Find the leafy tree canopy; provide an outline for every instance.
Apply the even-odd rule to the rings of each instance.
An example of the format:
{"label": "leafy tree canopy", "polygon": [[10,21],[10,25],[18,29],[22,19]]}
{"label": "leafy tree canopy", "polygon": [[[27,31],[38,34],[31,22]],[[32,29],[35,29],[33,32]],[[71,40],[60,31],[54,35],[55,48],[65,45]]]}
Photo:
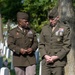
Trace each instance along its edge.
{"label": "leafy tree canopy", "polygon": [[0,3],[1,3],[1,7],[0,10],[3,17],[4,18],[7,20],[9,19],[14,20],[16,16],[16,13],[22,8],[22,4],[21,0],[1,0]]}
{"label": "leafy tree canopy", "polygon": [[47,14],[49,10],[50,10],[56,5],[57,1],[56,0],[52,0],[54,1],[52,2],[49,0],[24,0],[23,6],[24,8],[22,11],[28,12],[31,16],[31,23],[33,28],[38,32],[40,32],[41,28],[47,21]]}

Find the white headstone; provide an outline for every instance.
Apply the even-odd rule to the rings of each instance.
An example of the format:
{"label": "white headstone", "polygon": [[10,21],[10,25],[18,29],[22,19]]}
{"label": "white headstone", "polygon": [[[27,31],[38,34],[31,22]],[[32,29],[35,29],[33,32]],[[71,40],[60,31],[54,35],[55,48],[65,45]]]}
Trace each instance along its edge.
{"label": "white headstone", "polygon": [[10,71],[7,67],[3,67],[2,69],[1,67],[0,74],[1,75],[10,75]]}
{"label": "white headstone", "polygon": [[15,69],[14,68],[13,63],[13,52],[11,50],[11,70]]}
{"label": "white headstone", "polygon": [[6,54],[6,55],[7,60],[10,56],[10,51],[7,47]]}
{"label": "white headstone", "polygon": [[0,41],[0,56],[2,56],[4,44]]}
{"label": "white headstone", "polygon": [[39,71],[39,75],[42,75],[42,60],[40,63]]}
{"label": "white headstone", "polygon": [[7,54],[6,53],[6,46],[4,46],[3,51],[3,55]]}
{"label": "white headstone", "polygon": [[5,41],[5,45],[7,48],[7,38]]}

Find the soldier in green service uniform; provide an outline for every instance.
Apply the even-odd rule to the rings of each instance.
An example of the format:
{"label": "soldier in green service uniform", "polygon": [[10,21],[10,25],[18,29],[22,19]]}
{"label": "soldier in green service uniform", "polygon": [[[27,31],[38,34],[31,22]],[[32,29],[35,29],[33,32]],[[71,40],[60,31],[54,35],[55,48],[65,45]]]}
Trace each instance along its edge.
{"label": "soldier in green service uniform", "polygon": [[17,14],[17,18],[18,26],[15,28],[11,30],[10,31],[8,37],[8,46],[11,51],[13,51],[13,62],[15,69],[15,71],[16,75],[35,75],[36,71],[36,64],[35,66],[36,62],[35,55],[34,53],[38,46],[38,44],[36,34],[34,30],[30,28],[29,20],[30,18],[28,14],[24,12],[18,12]]}
{"label": "soldier in green service uniform", "polygon": [[57,11],[53,11],[55,10],[51,11],[50,11],[48,15],[49,20],[50,24],[46,25],[43,27],[41,32],[40,35],[39,49],[42,60],[42,75],[64,75],[64,66],[66,65],[67,59],[67,55],[70,50],[71,45],[70,40],[70,29],[69,24],[68,26],[66,22],[65,24],[59,20],[60,16],[59,18]]}

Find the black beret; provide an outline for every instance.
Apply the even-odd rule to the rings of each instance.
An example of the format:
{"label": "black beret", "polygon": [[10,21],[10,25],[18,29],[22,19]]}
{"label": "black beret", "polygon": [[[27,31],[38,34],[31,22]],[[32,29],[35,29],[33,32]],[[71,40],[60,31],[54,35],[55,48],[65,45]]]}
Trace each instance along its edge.
{"label": "black beret", "polygon": [[29,15],[27,13],[23,12],[18,12],[17,15],[17,20],[20,19],[24,19],[29,21]]}
{"label": "black beret", "polygon": [[58,11],[57,7],[54,7],[53,9],[48,12],[48,16],[49,20],[50,18],[54,18],[58,16]]}

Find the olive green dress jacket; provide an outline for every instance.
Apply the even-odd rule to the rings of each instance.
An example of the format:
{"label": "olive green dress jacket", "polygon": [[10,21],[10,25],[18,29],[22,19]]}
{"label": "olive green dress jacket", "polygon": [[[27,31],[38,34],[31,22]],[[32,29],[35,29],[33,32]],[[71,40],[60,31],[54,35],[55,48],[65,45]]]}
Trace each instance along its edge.
{"label": "olive green dress jacket", "polygon": [[52,29],[50,25],[47,25],[43,27],[40,35],[39,49],[41,57],[42,57],[42,62],[43,60],[42,64],[44,65],[46,62],[44,58],[44,55],[54,56],[52,55],[57,56],[60,58],[53,63],[54,64],[48,64],[52,67],[61,66],[65,66],[67,60],[66,59],[67,55],[70,50],[71,45],[70,40],[70,29],[68,25],[64,24],[59,22],[59,24],[58,22],[55,29],[52,33]]}
{"label": "olive green dress jacket", "polygon": [[[38,44],[36,34],[34,30],[30,29],[29,28],[26,33],[26,30],[24,33],[19,27],[15,27],[17,28],[12,29],[9,34],[8,37],[8,46],[11,51],[13,51],[13,60],[14,66],[24,66],[22,67],[31,65],[36,64],[35,53],[34,55],[36,48],[37,50]],[[33,50],[34,51],[30,54],[26,54],[22,55],[20,52],[21,47],[22,48],[27,49],[28,48],[32,48]]]}

